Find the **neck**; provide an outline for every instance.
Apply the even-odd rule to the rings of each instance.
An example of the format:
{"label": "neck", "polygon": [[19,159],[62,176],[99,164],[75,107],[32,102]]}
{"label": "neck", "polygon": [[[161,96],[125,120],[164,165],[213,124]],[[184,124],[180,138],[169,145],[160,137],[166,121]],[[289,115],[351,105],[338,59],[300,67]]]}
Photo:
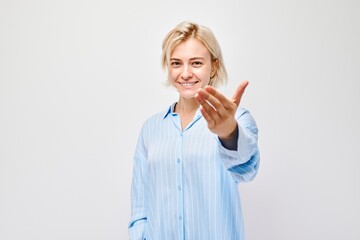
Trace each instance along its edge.
{"label": "neck", "polygon": [[180,114],[181,115],[193,115],[197,110],[199,106],[199,103],[194,99],[196,98],[184,98],[180,97],[178,103],[177,103],[175,108],[175,112]]}

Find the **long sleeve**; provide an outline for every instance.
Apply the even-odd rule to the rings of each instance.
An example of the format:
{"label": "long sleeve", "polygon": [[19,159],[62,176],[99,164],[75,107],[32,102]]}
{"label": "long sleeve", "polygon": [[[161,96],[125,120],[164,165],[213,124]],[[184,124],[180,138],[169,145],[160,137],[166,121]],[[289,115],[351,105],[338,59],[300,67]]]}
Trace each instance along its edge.
{"label": "long sleeve", "polygon": [[254,179],[257,173],[259,165],[260,157],[257,143],[258,137],[258,130],[255,121],[248,111],[244,109],[239,108],[235,116],[237,120],[238,126],[238,131],[237,150],[229,150],[222,146],[219,140],[219,147],[220,155],[221,159],[227,170],[231,172],[232,175],[236,182],[246,182],[250,181]]}
{"label": "long sleeve", "polygon": [[146,157],[147,155],[143,137],[143,129],[139,136],[138,141],[135,152],[133,162],[133,174],[131,192],[131,217],[129,225],[129,236],[130,240],[145,240],[145,227],[147,220],[147,207],[146,188],[145,186],[147,181],[146,166]]}
{"label": "long sleeve", "polygon": [[237,183],[249,181],[255,177],[258,168],[259,160],[257,145],[257,129],[254,121],[249,112],[243,109],[238,109],[236,116],[239,131],[237,151],[230,151],[222,147],[221,143],[217,136],[209,130],[206,121],[198,110],[193,120],[186,128],[182,129],[180,116],[173,111],[174,104],[165,111],[154,115],[145,121],[140,133],[133,160],[133,173],[131,199],[132,206],[129,227],[129,234],[130,240],[141,240],[148,239],[163,240],[204,239],[208,240],[229,239],[245,240],[244,223],[241,208],[241,203]]}

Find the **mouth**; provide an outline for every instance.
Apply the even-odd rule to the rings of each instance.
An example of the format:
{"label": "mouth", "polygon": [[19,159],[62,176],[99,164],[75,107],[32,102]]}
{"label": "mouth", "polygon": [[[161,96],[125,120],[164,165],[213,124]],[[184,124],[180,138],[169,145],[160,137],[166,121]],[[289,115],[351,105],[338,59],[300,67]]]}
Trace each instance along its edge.
{"label": "mouth", "polygon": [[179,82],[180,85],[184,87],[189,87],[193,86],[197,83],[199,82],[197,81],[193,82]]}

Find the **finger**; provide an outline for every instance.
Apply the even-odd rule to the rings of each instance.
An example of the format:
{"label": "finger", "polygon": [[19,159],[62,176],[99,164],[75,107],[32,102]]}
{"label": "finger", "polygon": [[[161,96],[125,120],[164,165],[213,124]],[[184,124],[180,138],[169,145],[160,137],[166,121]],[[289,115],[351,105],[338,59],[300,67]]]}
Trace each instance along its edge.
{"label": "finger", "polygon": [[222,116],[225,112],[226,110],[223,105],[222,102],[219,101],[219,99],[205,90],[201,89],[202,90],[199,90],[198,94],[209,103],[210,103],[220,116]]}
{"label": "finger", "polygon": [[246,80],[242,82],[237,88],[232,98],[232,102],[236,104],[238,107],[240,102],[240,101],[245,90],[249,82]]}
{"label": "finger", "polygon": [[204,98],[204,97],[201,91],[200,91],[196,94],[195,98],[206,112],[209,117],[211,117],[215,122],[218,121],[219,117],[220,117],[218,112],[212,104],[208,102],[208,100]]}
{"label": "finger", "polygon": [[205,90],[216,98],[218,99],[218,100],[222,105],[225,109],[227,109],[231,108],[232,102],[232,101],[225,96],[219,91],[214,88],[215,87],[210,86],[206,86]]}
{"label": "finger", "polygon": [[215,121],[201,105],[201,109],[200,110],[204,118],[207,122],[209,130],[210,129],[212,129],[215,125]]}

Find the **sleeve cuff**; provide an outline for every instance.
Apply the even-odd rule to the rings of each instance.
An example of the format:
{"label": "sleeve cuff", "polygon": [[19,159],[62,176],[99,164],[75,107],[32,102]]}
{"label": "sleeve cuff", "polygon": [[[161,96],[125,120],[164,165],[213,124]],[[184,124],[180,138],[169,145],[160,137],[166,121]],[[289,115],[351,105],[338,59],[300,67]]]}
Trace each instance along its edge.
{"label": "sleeve cuff", "polygon": [[238,122],[238,131],[237,150],[230,150],[224,147],[221,142],[219,138],[217,138],[218,144],[219,144],[219,148],[220,156],[226,168],[229,169],[240,164],[243,164],[250,160],[252,155],[255,153],[254,150],[257,149],[257,142],[254,138],[247,135],[243,129]]}
{"label": "sleeve cuff", "polygon": [[136,222],[129,226],[129,239],[132,240],[145,240],[145,229],[146,219],[142,219],[137,221]]}

